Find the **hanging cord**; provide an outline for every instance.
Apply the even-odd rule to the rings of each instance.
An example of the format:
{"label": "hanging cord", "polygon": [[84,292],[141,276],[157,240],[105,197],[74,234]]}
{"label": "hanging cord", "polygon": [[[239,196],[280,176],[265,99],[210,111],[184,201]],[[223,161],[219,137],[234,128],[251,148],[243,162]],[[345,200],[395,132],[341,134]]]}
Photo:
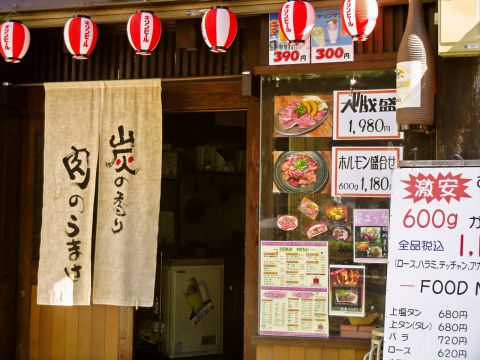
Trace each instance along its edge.
{"label": "hanging cord", "polygon": [[21,14],[18,12],[19,8],[19,6],[16,3],[12,4],[12,9],[10,13],[5,16],[4,21],[7,21],[12,19],[12,15],[14,15],[14,17],[23,22],[23,18]]}
{"label": "hanging cord", "polygon": [[84,10],[87,8],[87,0],[81,0],[79,6],[72,11],[74,14],[78,13],[81,8],[82,12]]}
{"label": "hanging cord", "polygon": [[355,72],[349,82],[350,88],[350,97],[354,96],[353,95],[354,88],[357,83],[357,80],[355,78]]}

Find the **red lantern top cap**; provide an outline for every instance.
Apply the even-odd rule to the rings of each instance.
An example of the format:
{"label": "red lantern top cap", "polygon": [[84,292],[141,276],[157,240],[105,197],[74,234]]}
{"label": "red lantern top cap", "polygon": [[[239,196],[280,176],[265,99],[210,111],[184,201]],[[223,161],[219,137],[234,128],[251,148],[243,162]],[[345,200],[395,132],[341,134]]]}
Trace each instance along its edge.
{"label": "red lantern top cap", "polygon": [[73,18],[83,18],[90,19],[90,16],[81,14],[76,14],[78,15],[74,15]]}
{"label": "red lantern top cap", "polygon": [[22,24],[24,23],[20,20],[7,19],[5,22],[10,22]]}
{"label": "red lantern top cap", "polygon": [[154,12],[150,10],[139,10],[135,12],[138,14],[145,13],[153,14]]}
{"label": "red lantern top cap", "polygon": [[221,5],[217,5],[217,6],[212,7],[212,9],[224,9],[228,10],[229,8],[226,6]]}

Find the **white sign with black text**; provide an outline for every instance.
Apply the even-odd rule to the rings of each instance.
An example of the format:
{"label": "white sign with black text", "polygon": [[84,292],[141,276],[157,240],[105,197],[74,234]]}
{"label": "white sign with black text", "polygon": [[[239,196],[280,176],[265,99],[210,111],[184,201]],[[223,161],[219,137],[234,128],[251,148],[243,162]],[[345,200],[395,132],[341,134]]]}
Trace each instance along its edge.
{"label": "white sign with black text", "polygon": [[403,155],[403,147],[332,147],[332,171],[331,192],[332,196],[355,197],[389,197],[391,189],[391,177],[393,169],[399,167],[399,163]]}
{"label": "white sign with black text", "polygon": [[480,306],[480,187],[480,167],[425,168],[404,168],[394,170],[391,202],[388,271],[385,314],[385,340],[383,360],[415,360],[462,359],[475,360],[480,359]]}
{"label": "white sign with black text", "polygon": [[394,89],[386,89],[382,90],[338,91],[334,91],[334,115],[333,140],[369,140],[392,139],[403,139],[403,133],[399,132],[396,120],[396,93]]}

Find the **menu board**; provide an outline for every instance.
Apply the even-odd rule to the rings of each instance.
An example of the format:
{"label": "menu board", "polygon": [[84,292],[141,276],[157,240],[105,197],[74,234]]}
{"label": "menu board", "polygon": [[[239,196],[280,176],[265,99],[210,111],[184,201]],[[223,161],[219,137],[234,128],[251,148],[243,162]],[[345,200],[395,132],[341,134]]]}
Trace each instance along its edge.
{"label": "menu board", "polygon": [[359,197],[389,197],[391,189],[391,180],[392,170],[398,167],[403,155],[403,147],[332,147],[332,173],[331,190],[332,196]]}
{"label": "menu board", "polygon": [[384,360],[480,359],[480,303],[480,168],[403,168],[394,171],[391,205],[387,291],[386,295]]}
{"label": "menu board", "polygon": [[296,241],[262,241],[260,252],[260,325],[259,334],[264,335],[323,337],[328,337],[328,242]]}
{"label": "menu board", "polygon": [[387,263],[388,247],[389,211],[388,209],[354,209],[354,261],[362,263]]}
{"label": "menu board", "polygon": [[310,37],[303,43],[290,44],[288,40],[285,36],[280,27],[280,24],[278,18],[278,13],[271,13],[269,16],[269,65],[303,64],[307,64],[310,63]]}
{"label": "menu board", "polygon": [[329,316],[335,316],[361,317],[365,316],[365,266],[347,265],[330,265],[330,281]]}
{"label": "menu board", "polygon": [[329,9],[315,9],[315,25],[311,36],[312,48],[311,63],[322,63],[345,62],[354,60],[354,52],[353,41],[350,35],[344,29],[342,25],[342,19],[339,8],[333,8]]}
{"label": "menu board", "polygon": [[383,90],[338,91],[334,91],[334,107],[333,140],[362,140],[403,139],[403,133],[399,131],[396,121],[396,93],[395,89],[387,89]]}

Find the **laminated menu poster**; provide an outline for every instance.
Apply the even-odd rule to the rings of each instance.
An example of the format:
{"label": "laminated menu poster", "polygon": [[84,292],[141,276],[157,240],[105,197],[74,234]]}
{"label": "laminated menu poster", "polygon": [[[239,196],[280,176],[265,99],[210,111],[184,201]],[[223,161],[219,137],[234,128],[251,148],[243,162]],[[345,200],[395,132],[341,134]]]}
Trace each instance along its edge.
{"label": "laminated menu poster", "polygon": [[388,270],[385,315],[385,329],[384,360],[395,360],[480,359],[480,167],[453,167],[435,168],[417,167],[394,170],[391,204]]}
{"label": "laminated menu poster", "polygon": [[388,242],[389,216],[389,209],[354,209],[354,261],[362,263],[387,263],[387,255],[388,251],[387,246]]}
{"label": "laminated menu poster", "polygon": [[329,316],[336,316],[361,317],[365,316],[365,266],[349,265],[330,265],[330,277]]}
{"label": "laminated menu poster", "polygon": [[260,253],[260,316],[259,335],[266,335],[316,337],[328,337],[329,332],[328,321],[328,242],[316,241],[262,241]]}

